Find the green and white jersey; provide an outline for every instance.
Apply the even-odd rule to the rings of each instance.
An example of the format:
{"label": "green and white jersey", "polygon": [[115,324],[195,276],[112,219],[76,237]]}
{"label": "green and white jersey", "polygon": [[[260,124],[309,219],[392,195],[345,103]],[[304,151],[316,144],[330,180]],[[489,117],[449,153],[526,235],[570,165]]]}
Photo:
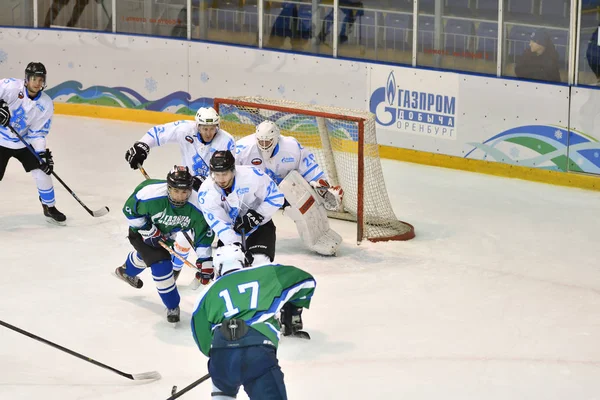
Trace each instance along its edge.
{"label": "green and white jersey", "polygon": [[192,329],[194,338],[201,351],[208,357],[213,337],[213,330],[219,326],[225,320],[236,318],[242,319],[250,326],[265,335],[277,347],[280,334],[280,327],[275,318],[285,303],[290,302],[299,307],[309,308],[316,285],[315,279],[308,273],[296,267],[276,264],[240,269],[219,278],[211,284],[207,288],[198,298],[192,318]]}
{"label": "green and white jersey", "polygon": [[173,207],[169,201],[166,180],[149,179],[138,185],[123,207],[123,212],[127,218],[132,230],[149,229],[152,224],[156,225],[160,232],[165,236],[167,243],[171,245],[178,231],[190,231],[193,236],[195,248],[210,256],[210,249],[213,239],[213,234],[197,204],[197,193],[193,192],[186,204],[181,207]]}

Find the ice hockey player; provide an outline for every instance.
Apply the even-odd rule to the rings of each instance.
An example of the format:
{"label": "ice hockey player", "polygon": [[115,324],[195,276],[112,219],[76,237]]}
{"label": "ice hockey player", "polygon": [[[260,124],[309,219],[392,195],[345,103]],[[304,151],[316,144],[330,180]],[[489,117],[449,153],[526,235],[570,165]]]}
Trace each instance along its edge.
{"label": "ice hockey player", "polygon": [[196,191],[209,173],[209,162],[211,154],[219,150],[234,150],[235,142],[231,134],[219,127],[220,118],[217,112],[211,107],[200,107],[195,116],[195,121],[183,120],[156,126],[152,128],[126,152],[125,157],[131,168],[136,169],[146,160],[151,148],[174,142],[178,142],[182,158],[182,164],[188,167],[191,173],[195,176],[194,188]]}
{"label": "ice hockey player", "polygon": [[[192,317],[192,334],[201,352],[209,358],[208,368],[213,384],[212,400],[230,400],[235,398],[241,385],[251,400],[282,400],[287,398],[283,375],[276,356],[281,322],[284,336],[310,337],[303,329],[301,314],[303,308],[309,308],[316,285],[315,279],[308,273],[294,266],[269,264],[256,267],[244,268],[246,262],[242,249],[236,243],[215,249],[213,255],[216,279],[200,296]],[[281,310],[280,323],[276,318]]]}
{"label": "ice hockey player", "polygon": [[280,191],[284,193],[286,200],[291,206],[287,210],[287,214],[294,219],[301,238],[308,248],[322,255],[334,255],[342,240],[341,236],[329,227],[326,210],[333,211],[339,210],[342,204],[343,190],[340,186],[331,186],[325,173],[318,163],[313,153],[301,145],[295,138],[281,135],[279,127],[270,120],[265,120],[258,125],[255,133],[238,140],[236,147],[236,165],[253,165],[267,173],[279,186]]}
{"label": "ice hockey player", "polygon": [[273,261],[275,257],[276,228],[271,218],[278,209],[283,206],[284,198],[283,194],[279,192],[276,184],[263,172],[255,167],[247,166],[235,166],[235,159],[231,151],[216,151],[210,159],[210,175],[200,187],[198,202],[207,222],[216,233],[219,239],[219,246],[242,241],[241,235],[245,235],[245,252],[250,264],[254,266],[265,264]]}
{"label": "ice hockey player", "polygon": [[175,281],[183,265],[177,258],[174,263],[169,252],[160,245],[161,241],[174,247],[185,259],[192,247],[183,234],[184,230],[192,238],[198,259],[196,265],[210,276],[212,272],[211,246],[213,239],[213,234],[197,205],[197,193],[192,191],[193,178],[186,166],[175,166],[169,173],[166,180],[148,179],[139,185],[125,203],[123,211],[128,220],[129,230],[128,238],[135,251],[130,252],[124,264],[116,269],[115,274],[134,288],[141,288],[144,284],[138,276],[146,267],[150,267],[160,297],[167,309],[167,321],[173,323],[178,322],[180,317],[180,298]]}
{"label": "ice hockey player", "polygon": [[[41,62],[30,62],[25,69],[25,79],[6,78],[0,82],[0,182],[4,175],[9,159],[13,157],[20,161],[26,172],[30,172],[36,183],[45,218],[50,222],[59,225],[66,225],[66,216],[55,207],[55,195],[51,175],[54,165],[52,154],[46,147],[46,137],[49,133],[54,111],[52,99],[42,91],[46,86],[47,70]],[[41,163],[27,146],[15,135],[11,132],[9,125],[18,132],[43,161]]]}

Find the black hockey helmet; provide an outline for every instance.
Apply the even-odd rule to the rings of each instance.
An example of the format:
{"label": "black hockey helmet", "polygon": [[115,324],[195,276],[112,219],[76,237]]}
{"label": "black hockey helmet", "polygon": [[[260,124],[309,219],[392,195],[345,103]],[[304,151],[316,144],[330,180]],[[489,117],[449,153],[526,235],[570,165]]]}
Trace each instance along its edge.
{"label": "black hockey helmet", "polygon": [[181,189],[191,189],[193,184],[193,177],[189,171],[188,166],[179,166],[175,165],[172,170],[168,173],[167,178],[167,182],[169,187]]}
{"label": "black hockey helmet", "polygon": [[47,71],[44,65],[40,62],[30,62],[27,66],[25,70],[25,79],[27,83],[31,77],[42,77],[44,80],[44,88],[45,86]]}
{"label": "black hockey helmet", "polygon": [[223,172],[233,170],[235,169],[235,159],[232,153],[228,149],[223,151],[218,151],[214,152],[210,160],[210,168],[211,172]]}
{"label": "black hockey helmet", "polygon": [[171,191],[172,188],[180,189],[185,190],[190,190],[190,195],[192,190],[193,182],[193,177],[189,171],[188,167],[184,166],[179,166],[175,165],[171,171],[167,174],[168,196],[169,200],[173,206],[177,207],[181,207],[187,203],[189,196],[184,200],[176,200],[172,198]]}

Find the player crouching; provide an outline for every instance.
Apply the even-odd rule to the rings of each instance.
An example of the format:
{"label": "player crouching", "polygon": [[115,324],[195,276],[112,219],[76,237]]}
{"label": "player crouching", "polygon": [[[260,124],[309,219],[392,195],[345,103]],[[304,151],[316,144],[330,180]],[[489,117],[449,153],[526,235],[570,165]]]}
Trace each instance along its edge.
{"label": "player crouching", "polygon": [[116,276],[135,288],[140,288],[144,285],[138,275],[149,266],[160,297],[167,309],[167,322],[177,323],[180,319],[180,298],[175,281],[183,265],[180,260],[171,258],[170,254],[162,245],[172,245],[183,258],[187,258],[191,245],[182,233],[189,232],[198,258],[197,265],[212,270],[211,244],[213,240],[212,233],[197,205],[197,194],[192,191],[193,179],[187,167],[175,166],[167,176],[167,180],[147,180],[140,184],[126,202],[123,211],[129,222],[129,240],[135,250],[129,254],[124,264],[116,269]]}

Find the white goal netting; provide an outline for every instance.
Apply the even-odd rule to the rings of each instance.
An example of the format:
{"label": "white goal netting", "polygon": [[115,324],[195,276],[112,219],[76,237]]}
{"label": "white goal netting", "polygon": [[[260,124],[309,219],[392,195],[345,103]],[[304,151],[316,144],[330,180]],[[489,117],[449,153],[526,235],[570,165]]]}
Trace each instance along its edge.
{"label": "white goal netting", "polygon": [[344,210],[340,213],[329,213],[330,217],[358,221],[357,236],[358,243],[366,238],[372,241],[389,240],[407,240],[414,237],[414,229],[410,224],[397,220],[389,200],[383,177],[376,137],[376,126],[374,114],[368,112],[294,102],[285,100],[275,100],[256,97],[215,98],[215,105],[221,117],[221,127],[234,135],[236,139],[254,133],[256,125],[265,120],[270,120],[279,126],[283,135],[295,137],[303,146],[311,150],[326,173],[332,185],[341,185],[344,191],[343,206]]}

